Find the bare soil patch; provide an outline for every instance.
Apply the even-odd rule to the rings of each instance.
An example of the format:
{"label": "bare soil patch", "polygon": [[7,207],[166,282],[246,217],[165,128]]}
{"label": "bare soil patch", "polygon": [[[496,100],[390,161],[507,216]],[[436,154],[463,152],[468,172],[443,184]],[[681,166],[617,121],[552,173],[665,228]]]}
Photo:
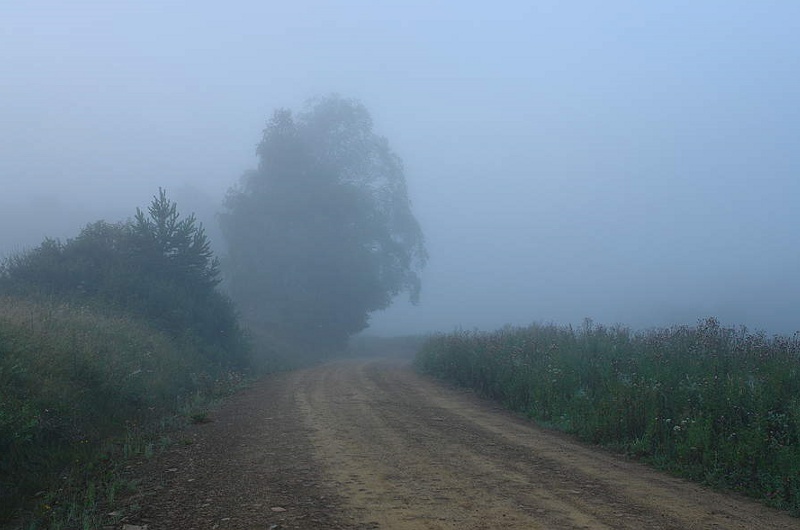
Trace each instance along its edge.
{"label": "bare soil patch", "polygon": [[134,463],[128,471],[129,478],[139,483],[139,493],[125,500],[132,515],[122,523],[154,530],[197,529],[233,529],[272,530],[288,528],[319,529],[351,528],[337,523],[335,516],[340,501],[321,487],[320,469],[312,450],[309,431],[299,414],[293,396],[297,374],[281,374],[264,379],[251,388],[231,398],[220,408],[211,413],[208,422],[192,426],[172,435],[176,442],[170,449],[150,459]]}

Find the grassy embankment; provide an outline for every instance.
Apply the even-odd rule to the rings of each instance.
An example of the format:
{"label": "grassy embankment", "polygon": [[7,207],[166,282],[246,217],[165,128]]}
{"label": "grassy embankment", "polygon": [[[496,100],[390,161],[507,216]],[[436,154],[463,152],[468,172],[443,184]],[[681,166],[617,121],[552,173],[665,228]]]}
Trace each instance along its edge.
{"label": "grassy embankment", "polygon": [[426,341],[415,360],[420,371],[473,389],[547,425],[572,433],[585,441],[610,446],[665,469],[712,486],[742,492],[761,499],[771,505],[800,515],[800,337],[774,337],[721,326],[710,318],[693,327],[684,326],[635,333],[623,328],[586,325],[579,329],[549,325],[502,329],[491,333],[461,332],[436,336]]}
{"label": "grassy embankment", "polygon": [[0,522],[21,514],[25,528],[96,528],[106,523],[121,485],[115,469],[123,456],[152,452],[159,426],[180,414],[202,420],[203,410],[192,410],[222,390],[236,385],[239,372],[252,369],[251,342],[241,325],[232,302],[217,287],[221,278],[218,264],[203,229],[192,215],[183,219],[161,189],[146,212],[138,210],[134,219],[120,223],[97,222],[86,225],[76,237],[62,241],[47,239],[40,245],[0,261],[0,518]]}
{"label": "grassy embankment", "polygon": [[[115,472],[115,462],[126,456],[152,453],[159,440],[154,434],[170,417],[199,418],[211,397],[236,386],[240,380],[236,374],[219,368],[184,344],[132,316],[107,314],[64,303],[45,303],[8,297],[0,297],[0,388],[4,391],[0,403],[0,506],[0,522],[25,506],[26,528],[94,528],[111,521],[106,514],[113,511],[116,496],[127,486]],[[34,506],[29,501],[36,494]]]}

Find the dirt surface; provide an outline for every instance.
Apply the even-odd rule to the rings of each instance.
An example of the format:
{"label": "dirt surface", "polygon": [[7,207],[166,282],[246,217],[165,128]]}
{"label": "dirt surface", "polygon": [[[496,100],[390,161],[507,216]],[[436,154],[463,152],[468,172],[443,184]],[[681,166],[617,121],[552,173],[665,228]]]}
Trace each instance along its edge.
{"label": "dirt surface", "polygon": [[707,529],[800,529],[800,521],[737,496],[720,494],[663,474],[536,426],[470,394],[444,386],[413,373],[407,361],[385,360],[341,361],[267,379],[214,412],[212,423],[194,426],[184,433],[184,443],[131,469],[131,476],[142,479],[140,493],[128,501],[139,509],[126,523],[154,529],[228,528],[245,529],[317,528],[390,529]]}

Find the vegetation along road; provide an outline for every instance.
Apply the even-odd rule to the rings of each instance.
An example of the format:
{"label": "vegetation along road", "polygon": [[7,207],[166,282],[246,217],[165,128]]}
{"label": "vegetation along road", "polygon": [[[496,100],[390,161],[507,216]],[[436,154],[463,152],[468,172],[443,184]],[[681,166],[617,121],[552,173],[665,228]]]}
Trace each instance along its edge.
{"label": "vegetation along road", "polygon": [[340,361],[270,378],[236,397],[214,413],[210,423],[193,426],[171,450],[131,468],[131,474],[144,480],[139,493],[127,501],[138,509],[125,523],[133,527],[162,528],[245,528],[252,529],[315,528],[477,529],[498,528],[762,529],[799,528],[798,520],[735,495],[724,495],[657,472],[636,463],[538,427],[464,391],[448,388],[415,373],[407,361],[386,359]]}

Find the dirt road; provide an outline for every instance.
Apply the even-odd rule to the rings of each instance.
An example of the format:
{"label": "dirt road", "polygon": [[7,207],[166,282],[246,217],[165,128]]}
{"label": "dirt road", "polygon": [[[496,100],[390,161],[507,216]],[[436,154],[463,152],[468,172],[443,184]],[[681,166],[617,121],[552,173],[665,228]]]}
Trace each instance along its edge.
{"label": "dirt road", "polygon": [[540,529],[777,529],[800,528],[800,521],[737,496],[719,494],[536,427],[466,392],[451,389],[414,374],[407,362],[390,360],[336,362],[266,380],[217,411],[213,423],[192,428],[190,442],[140,466],[135,473],[146,478],[135,523],[156,528],[223,528]]}

